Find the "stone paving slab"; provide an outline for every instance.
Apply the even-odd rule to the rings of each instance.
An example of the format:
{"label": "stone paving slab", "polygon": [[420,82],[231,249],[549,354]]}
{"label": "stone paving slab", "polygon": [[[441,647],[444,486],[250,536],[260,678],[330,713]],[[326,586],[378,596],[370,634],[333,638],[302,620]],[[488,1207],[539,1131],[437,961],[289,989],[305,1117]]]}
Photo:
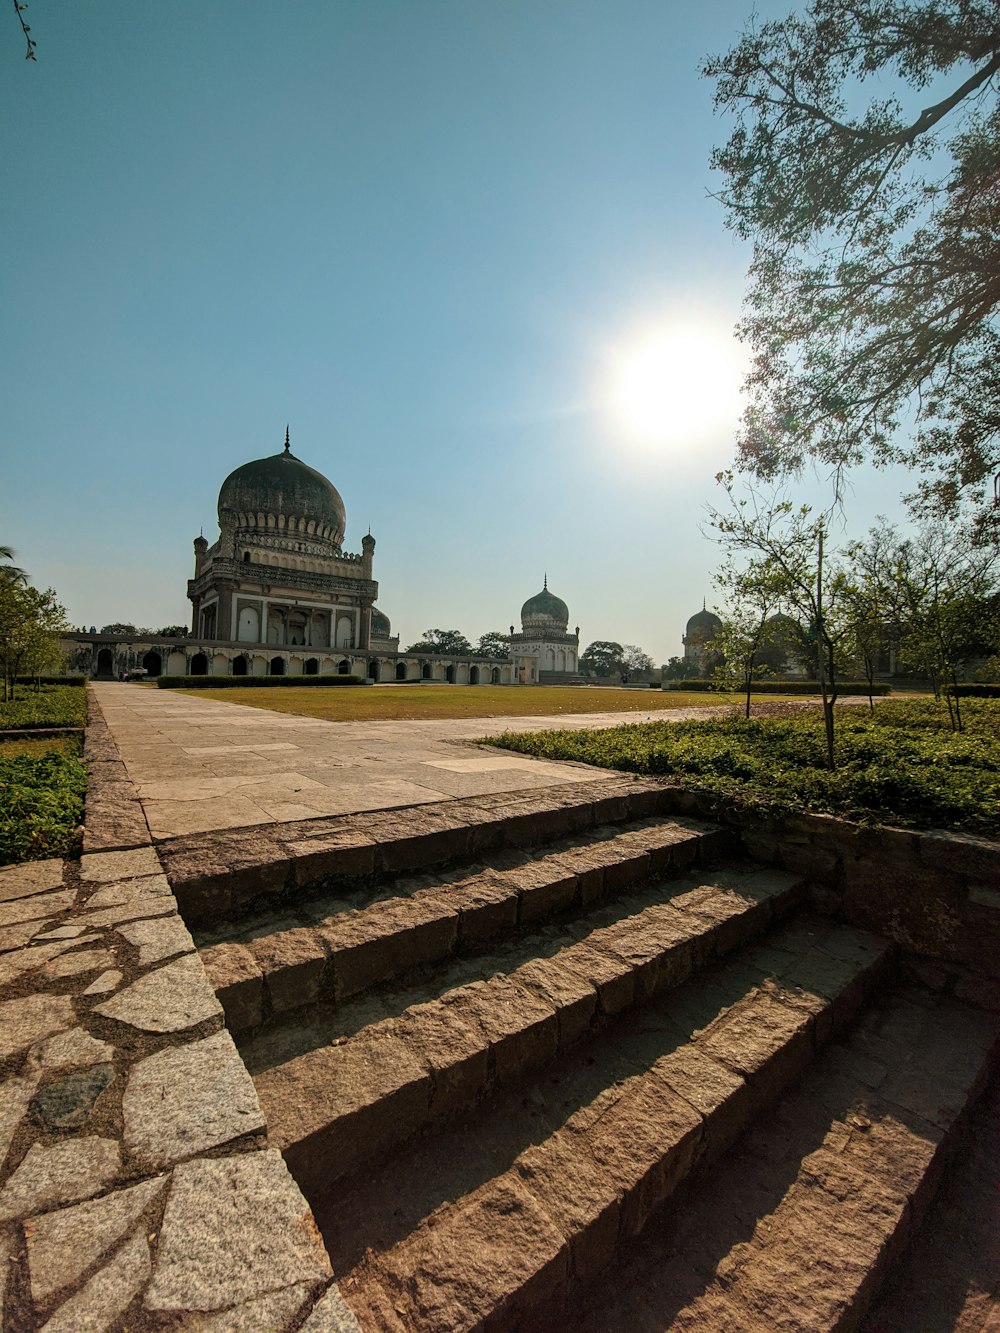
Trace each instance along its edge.
{"label": "stone paving slab", "polygon": [[[420,721],[331,722],[115,682],[93,682],[91,689],[155,840],[211,831],[423,804],[488,794],[517,792],[605,778],[607,773],[589,766],[488,753],[470,746],[477,738],[509,731],[605,727],[664,718],[662,711],[562,715],[555,717],[491,717]],[[717,707],[670,711],[670,719],[713,715]]]}
{"label": "stone paving slab", "polygon": [[0,957],[0,1320],[4,1329],[27,1333],[67,1333],[112,1328],[138,1333],[190,1329],[203,1333],[290,1333],[301,1326],[361,1333],[332,1283],[329,1261],[307,1204],[277,1151],[267,1146],[266,1127],[253,1084],[222,1021],[221,1009],[153,849],[150,845],[84,855],[82,862],[0,868],[5,951]]}

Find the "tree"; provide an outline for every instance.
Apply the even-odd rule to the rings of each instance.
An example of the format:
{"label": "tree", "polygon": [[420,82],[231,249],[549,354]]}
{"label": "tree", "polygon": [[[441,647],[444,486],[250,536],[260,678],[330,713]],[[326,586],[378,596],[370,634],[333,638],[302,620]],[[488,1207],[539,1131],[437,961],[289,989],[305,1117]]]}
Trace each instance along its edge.
{"label": "tree", "polygon": [[27,575],[25,571],[12,563],[16,553],[13,548],[8,545],[0,545],[0,561],[8,562],[0,566],[0,579],[17,583],[26,583]]}
{"label": "tree", "polygon": [[727,600],[728,608],[722,627],[714,634],[713,647],[720,658],[713,673],[718,684],[727,689],[738,689],[745,694],[745,718],[750,719],[753,680],[770,673],[771,667],[764,659],[766,651],[772,644],[774,635],[774,616],[783,602],[785,587],[784,573],[770,557],[752,557],[742,568],[730,557],[715,577],[715,581]]}
{"label": "tree", "polygon": [[460,631],[454,630],[429,629],[424,631],[421,640],[407,648],[407,652],[446,654],[453,655],[468,655],[472,653],[472,647],[468,640]]}
{"label": "tree", "polygon": [[50,588],[42,592],[25,583],[3,578],[0,582],[0,669],[3,675],[3,696],[5,700],[15,696],[17,677],[22,674],[39,674],[58,661],[58,638],[67,628],[64,608],[58,603],[54,590]]}
{"label": "tree", "polygon": [[623,646],[615,641],[596,641],[589,645],[579,659],[579,669],[583,675],[602,677],[621,676],[623,668]]}
{"label": "tree", "polygon": [[681,657],[673,656],[662,666],[662,680],[683,680],[689,675],[689,664]]}
{"label": "tree", "polygon": [[100,633],[106,635],[136,636],[139,632],[136,626],[130,623],[119,622],[115,622],[101,627]]}
{"label": "tree", "polygon": [[883,543],[886,552],[882,572],[882,585],[900,631],[901,660],[929,676],[937,697],[944,695],[953,729],[963,731],[960,697],[956,690],[965,660],[975,656],[987,656],[999,646],[996,609],[998,551],[972,544],[968,525],[934,522],[923,525],[914,536],[900,539],[892,528],[884,528]]}
{"label": "tree", "polygon": [[738,554],[761,564],[775,579],[785,606],[809,627],[809,636],[814,646],[823,708],[828,768],[835,768],[835,729],[834,708],[837,698],[840,661],[848,627],[844,614],[845,571],[831,564],[827,547],[828,515],[813,516],[809,505],[796,506],[779,492],[768,495],[748,486],[744,498],[737,496],[732,472],[718,474],[729,501],[728,513],[709,508],[709,520],[731,557]]}
{"label": "tree", "polygon": [[24,17],[24,12],[29,7],[24,0],[13,0],[14,8],[21,26],[26,43],[26,60],[36,61],[35,49],[38,43],[30,36],[31,30]]}
{"label": "tree", "polygon": [[481,636],[475,649],[477,654],[494,658],[508,658],[510,651],[510,642],[509,635],[499,631],[490,631]]}
{"label": "tree", "polygon": [[159,635],[178,638],[187,637],[188,629],[186,625],[169,625],[159,629],[156,633]]}
{"label": "tree", "polygon": [[[730,140],[712,154],[725,179],[720,196],[731,228],[754,243],[747,316],[738,329],[755,356],[748,380],[750,399],[739,443],[740,465],[768,478],[795,471],[810,457],[840,470],[863,459],[914,463],[924,474],[916,499],[925,508],[952,512],[964,494],[976,496],[981,526],[998,520],[982,489],[1000,466],[1000,209],[996,184],[1000,142],[1000,32],[994,0],[816,0],[805,13],[750,28],[728,54],[707,60],[702,71],[716,81],[716,107],[737,117]],[[900,443],[899,424],[914,425],[913,442]],[[933,80],[935,101],[919,110],[924,90]]]}
{"label": "tree", "polygon": [[653,659],[637,645],[624,645],[622,651],[622,666],[627,676],[648,679],[654,669]]}

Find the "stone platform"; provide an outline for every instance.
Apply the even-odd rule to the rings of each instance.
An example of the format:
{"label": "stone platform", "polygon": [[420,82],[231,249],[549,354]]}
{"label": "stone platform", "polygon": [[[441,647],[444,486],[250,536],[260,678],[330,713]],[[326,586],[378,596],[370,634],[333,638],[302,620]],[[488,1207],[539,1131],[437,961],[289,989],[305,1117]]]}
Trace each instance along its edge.
{"label": "stone platform", "polygon": [[[727,1328],[808,1333],[859,1326],[881,1281],[918,1230],[964,1118],[995,1064],[996,1016],[989,1011],[1000,921],[1000,848],[986,840],[866,829],[813,816],[775,827],[664,783],[527,759],[511,769],[476,769],[484,723],[366,724],[353,746],[343,727],[109,683],[92,694],[85,852],[80,862],[39,862],[0,871],[0,1276],[4,1333],[167,1333],[356,1333],[374,1330]],[[328,810],[274,797],[275,760],[281,776],[355,803]],[[155,786],[156,762],[166,783],[201,774],[205,789],[188,803]],[[491,720],[496,728],[594,723],[578,718]],[[234,809],[213,780],[229,777],[247,808]],[[171,808],[188,804],[193,818],[172,832]],[[386,773],[386,807],[371,806],[379,772]],[[880,896],[874,875],[907,891]]]}

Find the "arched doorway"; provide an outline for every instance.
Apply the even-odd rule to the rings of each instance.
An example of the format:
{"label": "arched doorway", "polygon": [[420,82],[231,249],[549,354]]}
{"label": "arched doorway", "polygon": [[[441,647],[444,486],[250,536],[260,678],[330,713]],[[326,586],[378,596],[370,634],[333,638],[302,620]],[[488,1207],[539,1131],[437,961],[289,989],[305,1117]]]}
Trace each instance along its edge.
{"label": "arched doorway", "polygon": [[432,669],[430,663],[426,662],[421,665],[421,680],[430,680],[432,677]]}
{"label": "arched doorway", "polygon": [[380,664],[377,659],[373,659],[368,662],[367,673],[368,678],[376,682],[380,679]]}
{"label": "arched doorway", "polygon": [[208,660],[206,654],[199,652],[192,657],[189,669],[189,673],[194,676],[208,675]]}
{"label": "arched doorway", "polygon": [[276,656],[270,660],[269,667],[269,674],[272,676],[285,676],[285,660],[281,657]]}
{"label": "arched doorway", "polygon": [[348,660],[344,659],[339,662],[337,670],[338,674],[345,675],[350,674],[350,664]]}
{"label": "arched doorway", "polygon": [[453,664],[449,664],[445,670],[445,679],[447,683],[455,684],[455,668]]}
{"label": "arched doorway", "polygon": [[150,650],[142,657],[142,666],[149,675],[154,676],[158,676],[162,674],[162,661],[160,652]]}
{"label": "arched doorway", "polygon": [[491,682],[494,686],[500,684],[501,680],[501,673],[500,668],[494,667],[491,672]]}
{"label": "arched doorway", "polygon": [[400,662],[396,664],[395,673],[395,679],[398,681],[405,681],[407,673],[406,662]]}
{"label": "arched doorway", "polygon": [[103,648],[98,651],[97,658],[97,675],[113,675],[113,666],[114,666],[112,649],[107,648]]}
{"label": "arched doorway", "polygon": [[475,665],[470,667],[469,678],[469,685],[478,685],[480,682],[480,674],[479,667]]}
{"label": "arched doorway", "polygon": [[304,674],[309,675],[318,675],[319,671],[319,660],[313,657],[306,660],[304,664]]}
{"label": "arched doorway", "polygon": [[235,676],[244,676],[248,675],[248,662],[246,656],[240,655],[233,660],[232,667],[232,674]]}

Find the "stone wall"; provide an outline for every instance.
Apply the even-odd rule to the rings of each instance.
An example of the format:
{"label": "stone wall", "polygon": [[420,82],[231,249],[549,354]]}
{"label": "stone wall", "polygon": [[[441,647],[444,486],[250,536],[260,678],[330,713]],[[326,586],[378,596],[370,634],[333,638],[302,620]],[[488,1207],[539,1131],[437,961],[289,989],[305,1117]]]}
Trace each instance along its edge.
{"label": "stone wall", "polygon": [[965,986],[958,974],[967,972],[983,981],[1000,982],[1000,842],[968,834],[869,826],[823,814],[769,814],[708,793],[687,791],[677,787],[671,803],[676,811],[720,822],[737,833],[748,856],[809,877],[816,905],[826,912],[893,939],[907,955],[938,964],[939,977]]}

